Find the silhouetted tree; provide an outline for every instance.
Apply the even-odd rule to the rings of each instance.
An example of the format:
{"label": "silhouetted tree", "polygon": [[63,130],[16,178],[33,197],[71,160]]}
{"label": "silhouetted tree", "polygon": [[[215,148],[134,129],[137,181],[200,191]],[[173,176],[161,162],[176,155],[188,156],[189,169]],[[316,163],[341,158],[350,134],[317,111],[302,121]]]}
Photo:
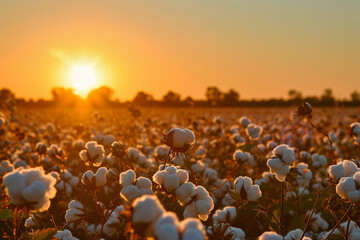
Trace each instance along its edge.
{"label": "silhouetted tree", "polygon": [[222,94],[220,90],[216,87],[215,86],[211,86],[207,88],[205,95],[207,99],[208,103],[209,101],[211,105],[215,105],[219,103],[222,99]]}
{"label": "silhouetted tree", "polygon": [[240,97],[238,92],[232,89],[231,88],[228,92],[223,94],[223,99],[222,101],[224,105],[229,106],[234,106],[238,104],[239,103],[239,99]]}
{"label": "silhouetted tree", "polygon": [[98,88],[93,90],[89,93],[87,97],[87,101],[93,106],[99,107],[100,106],[108,106],[111,104],[111,100],[114,93],[114,90],[106,86],[102,86]]}
{"label": "silhouetted tree", "polygon": [[152,101],[153,101],[153,96],[144,92],[145,91],[141,91],[137,93],[133,100],[133,103],[139,104],[141,105],[146,104]]}
{"label": "silhouetted tree", "polygon": [[170,91],[166,93],[163,97],[163,102],[166,104],[170,105],[179,104],[180,102],[180,94],[176,93],[172,91]]}
{"label": "silhouetted tree", "polygon": [[357,91],[353,91],[350,96],[351,97],[351,101],[354,102],[360,102],[360,93]]}
{"label": "silhouetted tree", "polygon": [[293,103],[297,104],[302,102],[303,96],[302,98],[302,94],[301,92],[294,89],[292,89],[288,91],[289,100],[292,104]]}
{"label": "silhouetted tree", "polygon": [[323,104],[324,105],[329,106],[333,106],[335,103],[335,96],[334,98],[332,90],[328,88],[329,89],[325,89],[323,95],[321,96],[321,100]]}
{"label": "silhouetted tree", "polygon": [[61,87],[54,87],[56,88],[52,88],[51,92],[53,101],[56,105],[61,106],[65,106],[67,107],[74,106],[79,99],[79,98],[75,93],[74,95],[73,89],[69,88],[68,89]]}

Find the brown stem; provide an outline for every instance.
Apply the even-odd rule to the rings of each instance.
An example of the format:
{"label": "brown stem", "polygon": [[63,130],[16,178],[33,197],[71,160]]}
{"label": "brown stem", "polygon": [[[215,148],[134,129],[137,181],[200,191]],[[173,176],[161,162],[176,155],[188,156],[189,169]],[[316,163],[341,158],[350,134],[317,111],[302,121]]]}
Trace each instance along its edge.
{"label": "brown stem", "polygon": [[84,224],[80,224],[80,227],[90,236],[92,240],[96,240],[90,233],[83,225]]}
{"label": "brown stem", "polygon": [[226,181],[213,189],[209,190],[208,192],[210,193],[215,191],[219,189],[230,181],[228,178]]}
{"label": "brown stem", "polygon": [[338,226],[341,222],[347,215],[350,211],[353,205],[353,203],[351,203],[349,207],[345,213],[339,220],[328,235],[324,240],[327,240]]}
{"label": "brown stem", "polygon": [[[346,234],[341,226],[338,226],[338,228],[342,235],[344,239],[345,240],[347,240]],[[337,217],[331,209],[330,212],[336,222],[338,221],[338,218]]]}
{"label": "brown stem", "polygon": [[314,124],[313,123],[310,118],[307,118],[308,121],[311,127],[316,129],[317,130],[321,133],[328,139],[331,150],[333,164],[336,164],[336,160],[334,152],[333,145],[332,147],[333,143],[332,140],[327,132],[318,126]]}
{"label": "brown stem", "polygon": [[330,185],[322,191],[320,192],[318,192],[316,201],[315,202],[311,212],[308,218],[304,229],[301,237],[299,240],[302,240],[305,235],[306,232],[310,224],[312,217],[313,214],[315,210],[317,204],[321,196],[329,189],[334,185]]}

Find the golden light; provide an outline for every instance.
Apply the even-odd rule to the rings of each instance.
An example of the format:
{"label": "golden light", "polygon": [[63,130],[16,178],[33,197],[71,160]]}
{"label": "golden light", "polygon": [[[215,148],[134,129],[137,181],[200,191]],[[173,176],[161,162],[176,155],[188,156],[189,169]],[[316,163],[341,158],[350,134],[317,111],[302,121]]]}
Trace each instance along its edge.
{"label": "golden light", "polygon": [[79,65],[81,66],[77,66],[73,67],[70,78],[72,87],[74,89],[75,93],[84,97],[92,90],[97,87],[98,83],[98,78],[95,72],[93,67],[84,65]]}

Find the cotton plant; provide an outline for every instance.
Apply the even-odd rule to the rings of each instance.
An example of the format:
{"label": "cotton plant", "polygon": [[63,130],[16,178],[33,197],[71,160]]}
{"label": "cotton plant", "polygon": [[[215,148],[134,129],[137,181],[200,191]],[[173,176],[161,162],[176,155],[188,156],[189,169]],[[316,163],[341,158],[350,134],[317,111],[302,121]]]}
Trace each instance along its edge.
{"label": "cotton plant", "polygon": [[90,189],[93,189],[103,187],[107,182],[107,178],[106,176],[107,172],[107,168],[105,167],[100,167],[94,175],[93,171],[89,170],[83,174],[81,181],[84,185]]}
{"label": "cotton plant", "polygon": [[5,174],[3,179],[3,183],[7,194],[10,198],[10,203],[14,205],[29,206],[33,210],[43,211],[49,209],[51,203],[50,199],[54,198],[57,192],[55,186],[56,180],[49,174],[45,174],[43,167],[35,167],[37,168],[22,169]]}
{"label": "cotton plant", "polygon": [[162,141],[165,144],[170,147],[173,152],[178,152],[182,153],[187,151],[191,145],[195,143],[195,136],[193,132],[191,130],[187,129],[175,128],[171,128],[167,133]]}
{"label": "cotton plant", "polygon": [[336,186],[336,192],[343,200],[347,200],[356,203],[360,201],[360,172],[356,172],[352,177],[342,177],[339,182]]}
{"label": "cotton plant", "polygon": [[143,236],[149,237],[153,237],[155,233],[155,226],[158,219],[162,216],[165,211],[164,207],[162,205],[156,196],[145,195],[138,198],[133,202],[132,207],[133,207],[131,219],[132,226],[136,232]]}
{"label": "cotton plant", "polygon": [[251,123],[252,124],[247,125],[246,132],[247,136],[252,140],[258,140],[263,130],[262,127],[259,126],[255,124]]}
{"label": "cotton plant", "polygon": [[[328,230],[329,226],[329,224],[321,217],[321,213],[314,213],[311,218],[310,228],[315,232],[324,231],[324,230]],[[309,211],[306,215],[308,216],[310,213]]]}
{"label": "cotton plant", "polygon": [[296,179],[297,182],[299,186],[308,186],[313,176],[312,171],[309,169],[308,164],[301,162],[296,165],[296,169],[298,170],[298,176]]}
{"label": "cotton plant", "polygon": [[[287,233],[286,237],[285,235],[285,240],[300,240],[303,233],[304,232],[300,229],[297,229],[293,230]],[[313,240],[309,237],[305,236],[301,239],[306,240]]]}
{"label": "cotton plant", "polygon": [[71,232],[67,229],[66,229],[62,231],[60,230],[58,230],[54,236],[58,239],[61,240],[78,240],[78,238],[74,237]]}
{"label": "cotton plant", "polygon": [[270,169],[271,173],[275,174],[276,180],[277,178],[280,182],[284,182],[286,177],[290,172],[290,168],[295,160],[294,151],[293,149],[284,144],[277,146],[272,152],[271,158],[267,160],[267,165]]}
{"label": "cotton plant", "polygon": [[224,207],[221,211],[220,209],[216,210],[212,217],[213,221],[214,224],[221,223],[229,223],[235,219],[236,215],[236,208],[232,206],[226,206],[228,207]]}
{"label": "cotton plant", "polygon": [[197,217],[204,221],[206,221],[211,211],[214,207],[214,203],[212,198],[210,196],[208,191],[202,186],[195,186],[191,183],[185,183],[179,187],[176,192],[176,198],[181,205],[185,207],[183,214],[184,218]]}
{"label": "cotton plant", "polygon": [[[343,229],[347,229],[347,234],[348,232],[347,239],[350,240],[356,240],[360,239],[360,228],[354,221],[350,220],[349,222],[347,221],[344,222],[339,225],[339,227]],[[341,239],[342,238],[342,234],[338,228],[337,228],[333,231],[332,236],[334,236],[337,240],[337,238]],[[320,239],[325,239],[330,233],[331,232],[327,232],[323,233]]]}
{"label": "cotton plant", "polygon": [[65,192],[67,196],[71,196],[73,189],[74,188],[78,185],[79,181],[79,177],[75,177],[66,169],[60,174],[56,172],[51,172],[51,174],[57,181],[56,186],[55,184],[56,189],[61,191],[65,189]]}
{"label": "cotton plant", "polygon": [[165,191],[166,192],[171,194],[175,192],[179,187],[181,185],[187,182],[189,178],[189,176],[188,172],[182,169],[177,169],[177,168],[173,166],[169,166],[164,169],[166,170],[157,171],[153,176],[153,181],[162,187]]}
{"label": "cotton plant", "polygon": [[153,194],[152,187],[152,183],[148,178],[142,177],[136,178],[136,173],[132,170],[130,169],[125,172],[120,173],[119,179],[119,183],[122,188],[120,194],[121,197],[130,202],[134,201],[136,199],[141,196],[146,195],[151,195]]}
{"label": "cotton plant", "polygon": [[93,165],[97,167],[100,166],[103,161],[105,157],[105,151],[103,146],[98,144],[94,141],[90,141],[85,144],[85,150],[80,151],[79,155],[82,160],[88,165]]}
{"label": "cotton plant", "polygon": [[248,177],[238,176],[234,181],[234,192],[238,197],[244,201],[255,201],[259,199],[262,195],[259,185],[253,183],[252,179]]}
{"label": "cotton plant", "polygon": [[328,171],[329,174],[332,179],[334,179],[335,182],[337,182],[343,177],[349,177],[359,171],[359,169],[355,163],[351,161],[347,160],[342,160],[344,161],[340,161],[335,165],[333,165],[329,166]]}
{"label": "cotton plant", "polygon": [[83,204],[78,201],[74,200],[72,200],[68,205],[68,210],[66,211],[65,218],[66,222],[70,223],[71,222],[76,222],[84,218],[85,216],[85,209],[83,205]]}
{"label": "cotton plant", "polygon": [[233,155],[233,159],[236,161],[240,164],[245,164],[252,167],[256,166],[256,163],[253,156],[248,152],[244,152],[240,150],[236,150]]}
{"label": "cotton plant", "polygon": [[326,166],[327,164],[327,159],[324,155],[320,155],[316,153],[311,156],[312,164],[312,166],[316,168],[321,168]]}
{"label": "cotton plant", "polygon": [[0,167],[0,176],[2,176],[6,174],[7,173],[11,172],[16,168],[12,165],[14,164],[9,163],[11,162],[7,160],[3,160],[2,162],[1,160]]}

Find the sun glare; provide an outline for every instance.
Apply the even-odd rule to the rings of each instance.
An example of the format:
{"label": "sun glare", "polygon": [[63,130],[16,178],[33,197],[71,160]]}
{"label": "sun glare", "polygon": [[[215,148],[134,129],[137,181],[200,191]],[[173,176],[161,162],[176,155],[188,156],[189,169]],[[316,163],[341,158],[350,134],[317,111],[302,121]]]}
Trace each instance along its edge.
{"label": "sun glare", "polygon": [[82,65],[80,66],[75,66],[72,70],[70,79],[71,81],[72,86],[75,91],[75,93],[84,97],[93,89],[96,88],[96,87],[98,83],[98,79],[93,67],[89,66]]}

